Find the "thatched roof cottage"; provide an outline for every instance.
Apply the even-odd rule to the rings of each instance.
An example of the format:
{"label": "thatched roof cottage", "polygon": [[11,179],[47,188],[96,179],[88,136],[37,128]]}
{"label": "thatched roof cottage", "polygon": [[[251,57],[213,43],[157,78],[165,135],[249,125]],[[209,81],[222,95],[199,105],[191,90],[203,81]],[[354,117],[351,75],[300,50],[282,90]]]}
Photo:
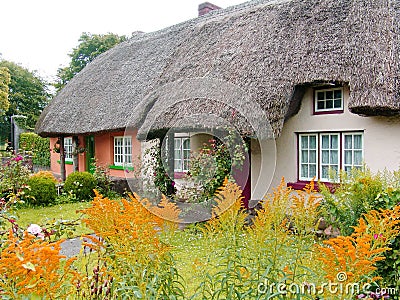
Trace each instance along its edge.
{"label": "thatched roof cottage", "polygon": [[[143,140],[163,137],[170,128],[175,129],[177,172],[185,171],[186,163],[182,155],[205,137],[194,133],[193,127],[208,129],[226,123],[234,126],[237,131],[251,139],[250,161],[251,160],[250,180],[253,199],[259,199],[268,189],[270,183],[276,184],[283,175],[295,187],[300,187],[313,178],[330,182],[329,170],[359,168],[365,162],[372,170],[398,168],[400,161],[400,133],[399,56],[399,24],[400,2],[392,0],[255,0],[233,7],[215,10],[198,18],[152,33],[141,33],[101,55],[80,72],[53,100],[43,112],[36,129],[41,136],[55,137],[79,137],[80,143],[93,150],[82,154],[80,169],[85,169],[84,161],[93,156],[117,169],[130,164],[134,155],[140,153],[140,144],[136,138]],[[132,131],[124,135],[127,126]],[[58,171],[57,166],[55,161],[53,170]]]}

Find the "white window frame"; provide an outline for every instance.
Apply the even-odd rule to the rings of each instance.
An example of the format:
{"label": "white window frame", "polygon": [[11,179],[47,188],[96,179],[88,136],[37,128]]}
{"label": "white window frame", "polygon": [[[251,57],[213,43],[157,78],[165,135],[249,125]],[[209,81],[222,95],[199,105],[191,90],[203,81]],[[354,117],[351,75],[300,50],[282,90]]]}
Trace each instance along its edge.
{"label": "white window frame", "polygon": [[[114,165],[117,166],[126,166],[131,167],[132,165],[132,155],[133,151],[132,142],[132,137],[130,136],[114,136],[113,143],[113,149]],[[122,143],[117,144],[117,141],[122,141]]]}
{"label": "white window frame", "polygon": [[[319,113],[337,111],[343,111],[344,103],[344,92],[342,87],[336,87],[336,88],[316,89],[314,93],[314,112]],[[340,98],[335,98],[334,95],[332,99],[333,103],[333,107],[331,108],[318,109],[318,101],[324,101],[326,108],[326,103],[327,101],[326,96],[326,92],[333,92],[333,96],[336,91],[340,90],[341,92],[341,103],[340,107],[334,107],[335,101],[339,99]],[[324,99],[322,100],[318,100],[318,93],[320,93],[323,92],[324,94]]]}
{"label": "white window frame", "polygon": [[[319,179],[325,182],[327,182],[331,181],[331,175],[334,175],[335,178],[334,181],[337,181],[338,177],[339,176],[337,176],[340,171],[341,167],[341,134],[340,132],[336,132],[334,133],[319,133],[319,142],[318,149],[320,160],[318,163],[319,167]],[[330,170],[332,166],[337,166],[337,174],[332,174],[329,170],[328,172],[327,177],[323,177],[323,167],[326,167],[327,165]],[[322,148],[322,140],[324,136],[328,136],[329,141],[328,139],[329,144],[328,148]],[[337,153],[337,162],[336,164],[331,161],[331,153],[333,152],[336,151]],[[328,151],[328,162],[322,163],[323,158],[323,151]],[[336,136],[337,138],[337,148],[332,148],[332,136]]]}
{"label": "white window frame", "polygon": [[[360,170],[363,166],[364,154],[364,136],[363,132],[346,132],[342,134],[342,156],[343,160],[342,164],[343,166],[343,170],[347,171],[345,167],[356,168],[360,168]],[[361,136],[361,149],[355,148],[354,147],[354,136],[357,135]],[[355,151],[361,151],[362,160],[361,160],[360,164],[354,164],[355,158],[354,153],[355,155]],[[347,149],[346,147],[345,140],[346,136],[352,136],[352,148]],[[346,159],[345,152],[347,151],[351,151],[352,155],[352,163],[350,164],[346,163]]]}
{"label": "white window frame", "polygon": [[[180,137],[174,137],[174,172],[187,172],[189,171],[190,153],[190,137],[188,136],[184,136]],[[185,141],[189,141],[189,148],[184,148],[184,145]],[[176,150],[180,152],[180,158],[177,158],[176,154]],[[185,158],[184,155],[185,151],[189,152],[189,156]],[[179,149],[177,149],[176,144],[177,141],[179,141]]]}
{"label": "white window frame", "polygon": [[65,157],[65,161],[73,161],[73,144],[72,137],[65,137],[64,140],[64,145]]}
{"label": "white window frame", "polygon": [[[306,150],[301,148],[301,141],[302,137],[307,136],[308,138],[308,144],[309,142],[309,137],[311,136],[315,136],[316,140],[316,150],[315,148],[316,154],[316,161],[315,165],[316,169],[316,173],[315,177],[318,178],[318,169],[319,171],[318,164],[319,159],[318,138],[318,133],[310,133],[308,134],[299,134],[298,139],[298,155],[299,159],[298,166],[298,176],[300,180],[310,180],[314,177],[302,177],[301,174],[301,169],[302,165],[307,164],[308,168],[309,168],[311,163],[309,161],[310,154],[310,150],[314,150],[309,148],[309,144],[307,150],[308,152],[307,157],[308,161],[303,163],[302,158],[302,150]],[[309,170],[308,173],[309,175]]]}
{"label": "white window frame", "polygon": [[[365,143],[364,138],[364,131],[345,131],[343,132],[316,132],[298,133],[297,136],[298,141],[297,144],[298,158],[297,165],[298,179],[301,181],[309,181],[313,179],[317,180],[321,180],[323,182],[336,182],[338,178],[333,179],[329,177],[330,178],[323,178],[322,175],[323,174],[322,169],[322,151],[328,149],[322,149],[322,136],[328,135],[331,143],[331,135],[338,135],[338,169],[343,170],[350,171],[345,168],[350,169],[355,168],[362,168],[364,163],[364,147]],[[309,164],[309,162],[302,162],[302,152],[301,139],[305,136],[316,136],[316,140],[317,142],[316,147],[317,149],[316,154],[316,158],[317,164],[316,173],[315,177],[302,177],[301,168],[303,164]],[[361,136],[361,149],[354,148],[354,136],[356,135]],[[352,136],[352,149],[345,149],[345,136]],[[354,151],[361,151],[361,160],[360,164],[354,164]],[[352,151],[352,160],[351,164],[345,163],[345,151]],[[331,156],[329,151],[329,166]],[[307,158],[309,161],[309,152]],[[309,147],[307,150],[310,151]]]}

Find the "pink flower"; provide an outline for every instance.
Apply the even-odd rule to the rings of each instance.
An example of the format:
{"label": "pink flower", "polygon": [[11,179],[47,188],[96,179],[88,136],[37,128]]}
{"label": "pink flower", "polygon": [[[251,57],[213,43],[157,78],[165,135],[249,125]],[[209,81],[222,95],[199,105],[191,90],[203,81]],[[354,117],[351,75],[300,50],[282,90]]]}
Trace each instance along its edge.
{"label": "pink flower", "polygon": [[36,224],[31,224],[27,229],[28,232],[32,234],[37,236],[42,233],[42,230],[40,226]]}
{"label": "pink flower", "polygon": [[23,157],[20,155],[15,156],[17,157],[12,158],[12,160],[17,162],[23,160]]}

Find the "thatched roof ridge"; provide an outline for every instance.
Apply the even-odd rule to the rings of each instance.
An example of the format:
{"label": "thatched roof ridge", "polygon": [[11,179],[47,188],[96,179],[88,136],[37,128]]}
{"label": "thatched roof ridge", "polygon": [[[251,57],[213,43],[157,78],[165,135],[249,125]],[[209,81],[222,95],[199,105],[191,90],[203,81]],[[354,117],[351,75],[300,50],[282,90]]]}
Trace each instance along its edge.
{"label": "thatched roof ridge", "polygon": [[[204,16],[155,32],[138,36],[110,50],[91,63],[60,92],[43,114],[37,128],[38,132],[43,135],[69,134],[74,133],[78,134],[121,129],[125,127],[127,117],[133,109],[137,112],[129,119],[129,124],[140,127],[139,134],[143,139],[147,131],[164,129],[177,122],[176,115],[190,115],[194,103],[198,103],[200,97],[185,99],[185,106],[178,105],[165,112],[164,97],[160,93],[163,86],[186,79],[199,78],[216,79],[233,85],[244,91],[250,99],[263,109],[271,123],[275,135],[279,134],[285,119],[295,113],[299,96],[299,87],[325,82],[348,84],[350,91],[349,107],[352,112],[366,115],[399,114],[400,108],[398,75],[399,69],[399,26],[400,0],[277,0],[273,1],[257,0],[227,9],[214,11]],[[208,101],[209,112],[215,111],[212,101]],[[239,124],[237,128],[248,128],[247,124]],[[237,122],[242,122],[248,116],[242,116]],[[227,111],[233,108],[227,104]],[[74,109],[72,103],[77,103]]]}

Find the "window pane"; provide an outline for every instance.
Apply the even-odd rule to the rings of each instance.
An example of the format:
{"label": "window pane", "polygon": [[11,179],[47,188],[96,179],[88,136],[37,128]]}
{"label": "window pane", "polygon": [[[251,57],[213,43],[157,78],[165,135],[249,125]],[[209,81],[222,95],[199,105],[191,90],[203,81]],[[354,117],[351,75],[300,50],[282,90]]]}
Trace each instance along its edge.
{"label": "window pane", "polygon": [[183,143],[183,149],[190,149],[190,139],[185,139]]}
{"label": "window pane", "polygon": [[338,139],[339,139],[338,135],[331,135],[331,149],[338,149]]}
{"label": "window pane", "polygon": [[308,136],[301,136],[301,149],[308,149]]}
{"label": "window pane", "polygon": [[333,107],[333,100],[327,100],[326,103],[326,109],[332,109]]}
{"label": "window pane", "polygon": [[329,135],[322,135],[322,146],[321,144],[322,149],[329,149]]}
{"label": "window pane", "polygon": [[181,160],[179,160],[175,159],[174,162],[174,169],[176,170],[180,170],[181,169],[181,165],[180,164]]}
{"label": "window pane", "polygon": [[316,165],[314,164],[310,164],[309,167],[309,177],[316,177]]}
{"label": "window pane", "polygon": [[188,171],[189,167],[189,161],[188,160],[184,160],[183,163],[183,171]]}
{"label": "window pane", "polygon": [[183,154],[184,159],[189,159],[190,155],[190,151],[189,150],[185,150],[184,149]]}
{"label": "window pane", "polygon": [[316,142],[317,138],[314,134],[314,136],[310,136],[309,139],[309,149],[315,149],[317,148],[316,146]]}
{"label": "window pane", "polygon": [[344,152],[344,164],[352,164],[352,151],[346,150]]}
{"label": "window pane", "polygon": [[350,135],[345,135],[344,140],[344,149],[352,149],[352,136]]}
{"label": "window pane", "polygon": [[338,151],[331,151],[330,154],[331,154],[330,157],[330,164],[337,164],[339,163],[338,158]]}
{"label": "window pane", "polygon": [[334,98],[337,99],[342,99],[342,91],[340,90],[335,90],[334,93]]}
{"label": "window pane", "polygon": [[322,171],[321,178],[325,179],[329,179],[329,167],[327,166],[322,166],[321,171]]}
{"label": "window pane", "polygon": [[302,164],[301,167],[301,177],[306,178],[310,177],[308,175],[308,165],[306,165]]}
{"label": "window pane", "polygon": [[317,104],[317,109],[320,110],[324,109],[325,107],[325,101],[318,101]]}
{"label": "window pane", "polygon": [[309,162],[312,163],[316,163],[316,151],[310,151],[309,154]]}
{"label": "window pane", "polygon": [[362,135],[354,135],[354,149],[362,149]]}
{"label": "window pane", "polygon": [[325,99],[325,95],[324,92],[317,92],[317,100],[324,100]]}
{"label": "window pane", "polygon": [[334,100],[334,108],[341,108],[342,104],[341,106],[342,101],[338,99],[336,100]]}
{"label": "window pane", "polygon": [[301,162],[304,163],[308,163],[308,151],[306,150],[302,150],[301,153]]}
{"label": "window pane", "polygon": [[323,150],[322,153],[322,163],[325,164],[329,164],[329,150]]}
{"label": "window pane", "polygon": [[174,152],[174,156],[176,156],[173,158],[177,159],[181,159],[181,153],[180,149],[176,149]]}
{"label": "window pane", "polygon": [[327,101],[329,99],[333,99],[333,91],[326,91],[326,95],[325,93],[326,97]]}
{"label": "window pane", "polygon": [[338,170],[338,166],[331,166],[329,170],[330,170],[329,176],[330,180],[332,176],[334,178],[336,179],[337,178]]}
{"label": "window pane", "polygon": [[174,141],[174,148],[177,149],[181,147],[181,139],[179,138],[175,138]]}
{"label": "window pane", "polygon": [[361,150],[358,150],[354,151],[354,165],[362,165],[362,152]]}

